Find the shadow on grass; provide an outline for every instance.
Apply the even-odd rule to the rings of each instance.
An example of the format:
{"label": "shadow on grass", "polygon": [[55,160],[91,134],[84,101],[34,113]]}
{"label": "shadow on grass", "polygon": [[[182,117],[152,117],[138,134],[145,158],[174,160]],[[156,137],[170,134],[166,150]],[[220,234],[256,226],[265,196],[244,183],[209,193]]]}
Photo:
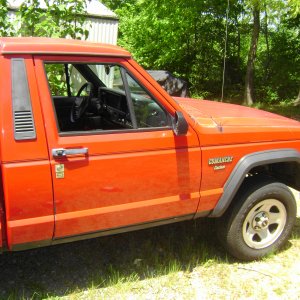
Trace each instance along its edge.
{"label": "shadow on grass", "polygon": [[296,221],[292,234],[292,238],[296,239],[300,239],[300,218],[299,216],[296,220]]}
{"label": "shadow on grass", "polygon": [[215,239],[214,220],[198,220],[194,222],[186,222],[145,230],[78,242],[14,253],[5,253],[0,256],[0,298],[13,299],[25,298],[38,299],[50,296],[62,296],[88,289],[92,287],[104,287],[112,285],[119,279],[134,275],[137,280],[159,276],[167,274],[171,271],[188,270],[214,260],[227,262],[226,255]]}
{"label": "shadow on grass", "polygon": [[[0,299],[18,299],[22,298],[39,299],[51,296],[62,296],[98,287],[107,287],[114,284],[121,279],[129,280],[133,276],[136,281],[168,274],[173,271],[188,271],[203,264],[236,262],[236,260],[227,258],[225,251],[221,248],[216,239],[216,228],[214,220],[209,219],[186,222],[107,237],[26,251],[11,253],[4,253],[0,258]],[[300,218],[298,218],[293,233],[293,238],[300,238]]]}

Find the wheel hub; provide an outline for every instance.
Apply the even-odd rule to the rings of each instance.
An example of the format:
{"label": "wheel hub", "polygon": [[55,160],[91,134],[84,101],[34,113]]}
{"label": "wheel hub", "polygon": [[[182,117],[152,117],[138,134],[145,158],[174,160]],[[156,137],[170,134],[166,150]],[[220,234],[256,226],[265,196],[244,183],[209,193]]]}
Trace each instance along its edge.
{"label": "wheel hub", "polygon": [[265,199],[261,201],[254,205],[245,218],[243,225],[243,237],[245,242],[250,248],[255,249],[262,249],[268,247],[274,243],[278,238],[281,234],[285,227],[287,219],[287,211],[283,203],[276,199]]}
{"label": "wheel hub", "polygon": [[259,231],[266,228],[269,224],[269,218],[267,213],[265,212],[260,212],[254,216],[253,220],[252,225],[254,229],[254,230]]}

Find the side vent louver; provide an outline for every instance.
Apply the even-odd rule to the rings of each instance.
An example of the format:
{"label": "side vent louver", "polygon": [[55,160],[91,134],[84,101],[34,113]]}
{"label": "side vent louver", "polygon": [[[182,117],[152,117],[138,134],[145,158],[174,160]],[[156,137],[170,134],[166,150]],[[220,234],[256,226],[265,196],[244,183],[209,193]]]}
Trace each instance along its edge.
{"label": "side vent louver", "polygon": [[15,128],[15,132],[18,133],[25,132],[29,132],[33,133],[34,131],[34,125],[31,111],[20,111],[18,112],[14,112]]}
{"label": "side vent louver", "polygon": [[23,140],[32,139],[36,138],[36,134],[34,120],[32,110],[31,101],[26,71],[25,63],[24,59],[12,59],[12,96],[13,106],[14,128],[14,134],[15,140]]}

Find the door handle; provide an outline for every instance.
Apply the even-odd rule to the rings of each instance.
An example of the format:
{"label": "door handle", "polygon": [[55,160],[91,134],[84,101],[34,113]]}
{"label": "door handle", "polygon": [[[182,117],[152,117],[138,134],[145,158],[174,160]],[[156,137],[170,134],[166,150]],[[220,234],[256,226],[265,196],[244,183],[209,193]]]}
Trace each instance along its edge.
{"label": "door handle", "polygon": [[52,153],[53,157],[65,157],[71,155],[75,155],[84,154],[84,155],[88,154],[88,148],[76,148],[72,149],[56,148],[57,149],[52,149]]}

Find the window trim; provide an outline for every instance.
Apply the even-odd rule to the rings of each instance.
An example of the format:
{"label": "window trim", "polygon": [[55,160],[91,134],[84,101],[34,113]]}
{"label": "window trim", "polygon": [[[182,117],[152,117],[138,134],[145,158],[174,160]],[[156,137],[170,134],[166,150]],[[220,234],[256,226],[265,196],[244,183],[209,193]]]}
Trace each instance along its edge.
{"label": "window trim", "polygon": [[59,132],[59,136],[61,137],[78,136],[85,136],[98,135],[111,134],[130,133],[152,132],[157,131],[166,131],[170,130],[174,131],[172,126],[167,126],[165,127],[155,127],[131,129],[125,129],[105,130],[97,129],[93,130],[81,131],[73,131]]}
{"label": "window trim", "polygon": [[138,129],[137,123],[136,116],[130,91],[127,79],[126,74],[127,73],[125,69],[121,67],[120,69],[121,75],[121,79],[122,77],[125,93],[125,95],[128,107],[129,112],[131,116],[131,118],[133,129]]}

